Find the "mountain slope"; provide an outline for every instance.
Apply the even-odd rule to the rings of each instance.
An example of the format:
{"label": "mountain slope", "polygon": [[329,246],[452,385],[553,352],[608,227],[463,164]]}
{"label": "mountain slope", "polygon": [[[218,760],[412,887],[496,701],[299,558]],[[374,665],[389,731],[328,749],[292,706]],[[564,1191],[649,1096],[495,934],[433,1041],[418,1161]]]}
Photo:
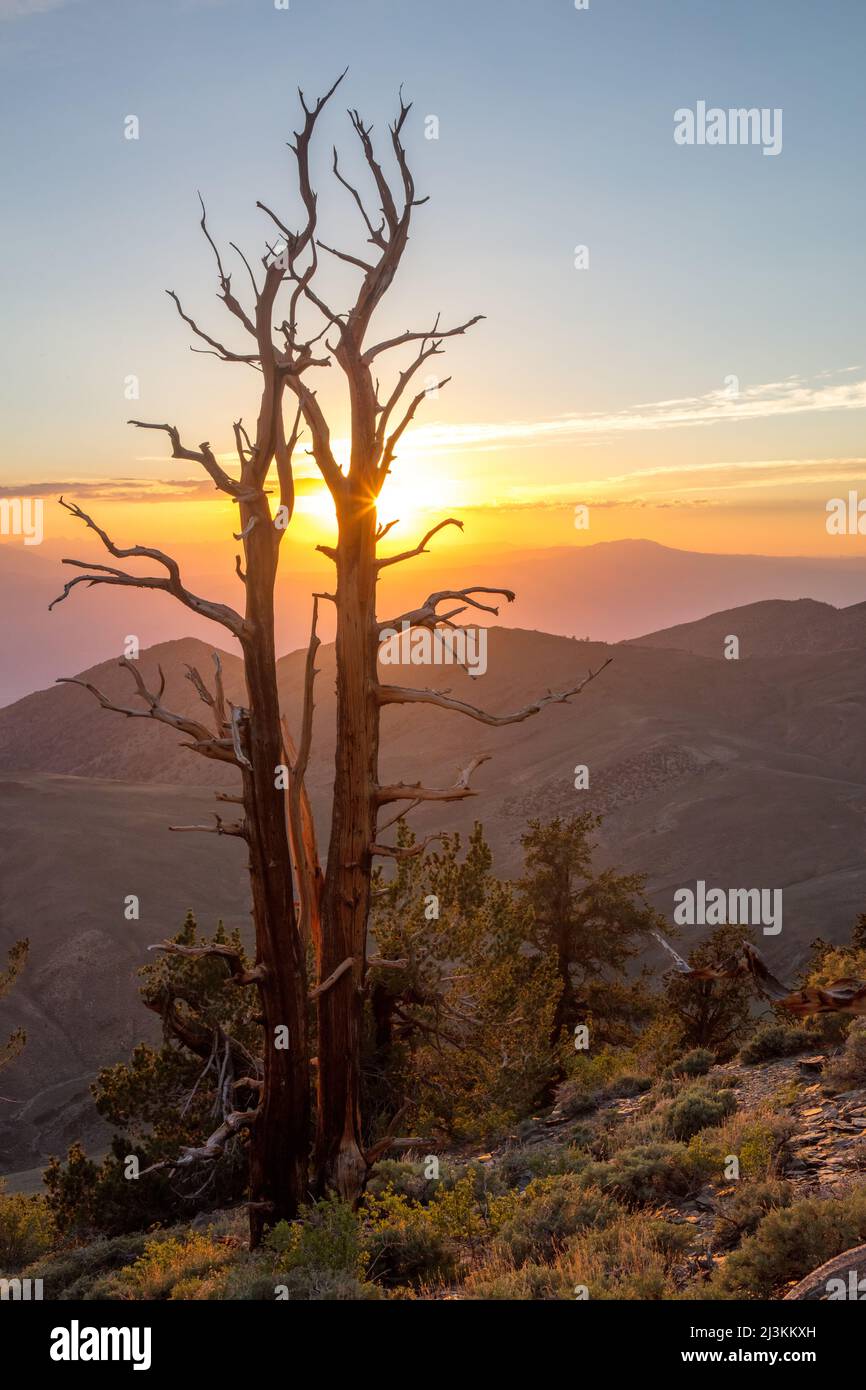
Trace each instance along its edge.
{"label": "mountain slope", "polygon": [[[842,939],[866,902],[863,826],[866,809],[866,652],[858,646],[732,661],[650,645],[603,646],[536,632],[490,629],[488,673],[474,680],[459,669],[385,668],[382,675],[399,684],[444,686],[463,699],[500,713],[523,707],[547,689],[561,690],[612,655],[613,663],[571,704],[552,704],[525,722],[494,729],[426,705],[391,707],[383,711],[382,778],[446,787],[474,753],[493,754],[472,779],[478,795],[456,804],[420,806],[410,820],[420,834],[484,823],[501,874],[520,870],[520,836],[527,820],[593,808],[604,814],[600,859],[647,874],[651,899],[670,918],[675,890],[702,878],[711,886],[784,889],[783,933],[761,939],[762,948],[778,970],[793,974],[815,936]],[[146,960],[145,947],[177,929],[188,906],[207,924],[247,925],[247,889],[240,843],[211,835],[171,835],[168,825],[206,822],[216,808],[213,791],[232,785],[233,770],[178,747],[178,736],[163,726],[102,711],[86,692],[64,684],[0,711],[0,951],[20,935],[31,936],[31,963],[5,1004],[3,1029],[29,1025],[29,1046],[4,1078],[4,1093],[31,1104],[22,1114],[0,1111],[0,1156],[11,1169],[33,1167],[48,1151],[62,1147],[84,1120],[88,1081],[96,1067],[121,1055],[152,1025],[136,998],[135,968]],[[314,754],[307,779],[324,846],[332,768],[334,705],[333,650],[325,646],[318,657]],[[150,684],[160,662],[166,674],[166,703],[206,714],[184,672],[184,661],[209,674],[209,648],[190,639],[142,652],[140,670]],[[280,662],[280,692],[291,726],[298,727],[304,653]],[[93,671],[94,682],[128,702],[128,675],[114,665]],[[129,892],[141,897],[141,921],[126,923],[121,904]],[[240,699],[238,663],[225,657],[226,685]],[[574,790],[574,768],[589,766],[589,790]],[[704,932],[696,927],[681,942],[688,949]]]}

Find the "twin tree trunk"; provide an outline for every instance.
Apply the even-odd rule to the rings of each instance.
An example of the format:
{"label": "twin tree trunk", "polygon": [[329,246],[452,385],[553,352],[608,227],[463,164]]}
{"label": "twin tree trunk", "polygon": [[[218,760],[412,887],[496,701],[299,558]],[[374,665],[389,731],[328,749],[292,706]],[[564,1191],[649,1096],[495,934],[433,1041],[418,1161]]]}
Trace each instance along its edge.
{"label": "twin tree trunk", "polygon": [[242,639],[249,711],[241,742],[250,766],[242,768],[251,885],[263,1037],[264,1080],[259,1111],[249,1134],[251,1244],[258,1244],[266,1227],[282,1219],[292,1219],[308,1197],[308,1141],[310,1122],[306,965],[296,919],[291,856],[286,827],[283,793],[276,788],[276,771],[283,759],[274,639],[274,590],[278,553],[277,542],[266,504],[258,504],[259,522],[252,530],[247,543],[246,609],[247,633]]}
{"label": "twin tree trunk", "polygon": [[337,731],[332,823],[322,902],[323,925],[319,979],[326,979],[343,961],[352,957],[352,968],[318,998],[318,1101],[315,1166],[319,1191],[333,1190],[350,1202],[363,1190],[367,1171],[361,1123],[361,1052],[367,921],[370,901],[371,845],[375,842],[378,805],[376,798],[379,734],[379,707],[375,687],[378,634],[376,618],[376,511],[369,498],[348,495],[338,506],[338,524],[336,608]]}
{"label": "twin tree trunk", "polygon": [[[294,1217],[311,1193],[331,1190],[353,1202],[363,1189],[372,1152],[365,1154],[360,1111],[362,1034],[371,866],[380,801],[409,799],[380,791],[377,776],[381,690],[377,686],[376,499],[395,458],[396,446],[428,391],[421,390],[404,410],[403,394],[420,367],[441,352],[443,339],[464,333],[479,317],[452,328],[409,331],[365,347],[365,334],[401,263],[417,198],[401,135],[411,107],[400,95],[398,115],[388,130],[398,178],[390,183],[374,151],[370,130],[355,109],[348,113],[382,212],[371,219],[362,196],[341,173],[335,149],[332,171],[361,213],[370,260],[326,245],[317,236],[317,199],[310,176],[309,149],[318,117],[346,73],[312,107],[300,92],[303,122],[292,143],[305,222],[295,232],[262,202],[258,204],[279,230],[279,242],[266,242],[262,281],[234,242],[250,279],[254,308],[245,308],[207,225],[203,201],[200,225],[216,261],[220,300],[248,337],[246,353],[230,348],[200,328],[174,291],[168,291],[184,323],[221,361],[255,367],[263,376],[255,441],[234,421],[240,480],[229,475],[207,442],[189,449],[175,425],[130,420],[135,427],[163,431],[171,440],[172,458],[200,464],[219,490],[239,504],[244,555],[245,613],[187,590],[176,559],[149,546],[120,547],[78,506],[60,502],[97,534],[113,558],[150,559],[159,572],[144,576],[100,564],[68,581],[62,599],[79,583],[151,589],[170,594],[192,611],[229,629],[243,650],[248,709],[227,711],[219,668],[213,697],[195,671],[190,676],[214,716],[215,732],[189,716],[169,709],[130,667],[144,710],[119,706],[85,681],[104,707],[131,717],[155,718],[188,736],[187,748],[242,769],[244,822],[216,830],[248,841],[257,967],[234,978],[258,990],[264,1045],[263,1077],[241,1079],[261,1095],[257,1110],[234,1112],[224,1095],[224,1124],[207,1150],[208,1162],[222,1152],[226,1135],[249,1129],[251,1241],[257,1245],[266,1226]],[[310,432],[311,452],[335,501],[339,530],[337,548],[319,547],[336,561],[337,733],[331,833],[315,941],[317,954],[318,1104],[313,1183],[309,1183],[310,1071],[306,961],[295,908],[292,860],[284,798],[275,776],[285,757],[278,696],[274,632],[274,590],[280,542],[267,499],[268,478],[276,464],[283,527],[291,519],[295,495],[292,457],[301,425]],[[330,365],[334,357],[346,374],[351,402],[352,458],[346,473],[332,452],[328,422],[305,373]],[[318,247],[363,271],[354,307],[337,315],[320,294]],[[380,401],[377,358],[410,343],[418,349],[385,399]],[[314,617],[303,750],[294,766],[290,807],[297,808],[309,750],[315,623]],[[415,625],[435,626],[437,603],[451,597],[479,609],[497,610],[466,595],[501,591],[480,589],[434,594],[415,615]],[[286,390],[298,400],[295,427],[288,439],[282,413]],[[426,791],[430,799],[462,798],[477,758],[451,792]],[[379,564],[418,555],[450,519],[433,528],[416,548]],[[510,718],[525,719],[549,700],[568,699],[574,691],[550,695]],[[488,723],[509,722],[444,699],[445,708],[460,708]],[[304,325],[308,309],[325,319],[325,329]],[[326,331],[337,335],[337,346],[318,347]],[[193,954],[223,954],[216,948],[193,949]],[[90,568],[84,561],[64,560],[82,571]],[[303,892],[312,866],[304,861]],[[211,825],[179,828],[213,831]],[[166,941],[159,949],[181,949]]]}

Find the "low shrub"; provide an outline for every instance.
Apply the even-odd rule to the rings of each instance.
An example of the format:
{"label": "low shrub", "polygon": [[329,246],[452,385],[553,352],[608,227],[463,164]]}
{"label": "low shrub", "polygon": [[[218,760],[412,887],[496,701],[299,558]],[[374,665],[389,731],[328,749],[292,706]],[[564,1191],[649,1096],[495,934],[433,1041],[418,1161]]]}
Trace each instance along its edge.
{"label": "low shrub", "polygon": [[50,1254],[38,1260],[28,1268],[28,1276],[43,1279],[45,1296],[53,1300],[87,1300],[92,1298],[95,1285],[104,1276],[129,1264],[143,1253],[150,1237],[140,1234],[136,1236],[125,1235],[109,1239],[100,1239],[85,1246]]}
{"label": "low shrub", "polygon": [[515,1267],[552,1260],[562,1248],[567,1238],[588,1227],[605,1225],[617,1215],[616,1204],[601,1191],[586,1187],[577,1175],[542,1177],[530,1183],[513,1212],[501,1225],[494,1247],[498,1253],[509,1258]]}
{"label": "low shrub", "polygon": [[108,1277],[93,1291],[95,1296],[153,1300],[189,1298],[193,1281],[205,1280],[207,1288],[216,1296],[222,1287],[222,1268],[236,1256],[238,1246],[227,1238],[218,1242],[209,1234],[188,1230],[183,1236],[158,1236],[148,1240],[143,1251],[133,1264]]}
{"label": "low shrub", "polygon": [[609,1048],[605,1048],[592,1056],[582,1051],[569,1059],[569,1073],[556,1090],[556,1104],[566,1118],[575,1118],[591,1111],[604,1101],[637,1095],[651,1088],[651,1078],[635,1070],[636,1058],[635,1053]]}
{"label": "low shrub", "polygon": [[526,1187],[534,1178],[580,1172],[590,1160],[581,1146],[589,1143],[592,1136],[588,1127],[577,1133],[571,1133],[572,1143],[566,1146],[548,1148],[535,1145],[515,1146],[506,1150],[497,1165],[497,1172],[505,1188]]}
{"label": "low shrub", "polygon": [[718,1248],[730,1248],[738,1244],[744,1237],[752,1234],[766,1215],[772,1210],[784,1208],[791,1204],[793,1197],[793,1189],[790,1183],[776,1180],[765,1180],[733,1185],[721,1199],[714,1228],[714,1245]]}
{"label": "low shrub", "polygon": [[736,1098],[731,1090],[711,1090],[705,1086],[693,1085],[683,1089],[673,1101],[667,1115],[667,1128],[670,1135],[677,1140],[686,1141],[704,1129],[717,1126],[736,1110]]}
{"label": "low shrub", "polygon": [[324,1271],[360,1276],[366,1262],[366,1252],[362,1244],[362,1231],[358,1218],[350,1206],[337,1198],[324,1199],[305,1209],[298,1220],[291,1222],[281,1221],[267,1235],[264,1246],[276,1255],[275,1268],[284,1274],[295,1270]]}
{"label": "low shrub", "polygon": [[370,1195],[377,1196],[391,1190],[416,1202],[426,1204],[437,1190],[438,1183],[445,1178],[445,1173],[441,1171],[439,1179],[427,1179],[424,1175],[424,1164],[394,1160],[381,1160],[372,1167],[366,1190]]}
{"label": "low shrub", "polygon": [[866,1240],[866,1192],[861,1190],[837,1199],[806,1199],[781,1210],[771,1210],[756,1228],[728,1258],[723,1268],[707,1288],[710,1296],[768,1299],[779,1295],[787,1284],[800,1280],[823,1263]]}
{"label": "low shrub", "polygon": [[606,1161],[589,1164],[584,1171],[584,1182],[589,1186],[594,1186],[627,1204],[641,1205],[687,1195],[696,1185],[695,1172],[686,1147],[681,1143],[652,1142],[621,1151]]}
{"label": "low shrub", "polygon": [[790,1026],[780,1022],[770,1021],[759,1026],[740,1051],[740,1060],[748,1065],[792,1055],[815,1046],[817,1036],[806,1028]]}
{"label": "low shrub", "polygon": [[825,1078],[834,1086],[844,1089],[866,1086],[866,1019],[856,1017],[852,1022],[841,1054],[825,1071]]}
{"label": "low shrub", "polygon": [[516,1269],[502,1257],[469,1276],[463,1289],[468,1298],[492,1300],[573,1300],[577,1298],[630,1300],[671,1299],[678,1291],[671,1271],[692,1236],[690,1228],[647,1219],[642,1215],[620,1211],[605,1226],[588,1228],[569,1237],[565,1249],[549,1264],[527,1262]]}
{"label": "low shrub", "polygon": [[697,1047],[691,1050],[663,1070],[662,1075],[665,1080],[680,1076],[696,1077],[706,1075],[714,1064],[716,1060],[715,1056],[709,1049]]}

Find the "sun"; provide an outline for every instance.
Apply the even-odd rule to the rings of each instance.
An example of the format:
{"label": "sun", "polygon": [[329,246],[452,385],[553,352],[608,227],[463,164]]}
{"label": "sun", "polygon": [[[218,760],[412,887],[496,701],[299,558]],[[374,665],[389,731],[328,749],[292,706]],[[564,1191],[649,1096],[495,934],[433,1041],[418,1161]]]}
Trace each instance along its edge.
{"label": "sun", "polygon": [[[442,471],[442,460],[405,450],[395,462],[378,499],[377,512],[380,523],[398,522],[391,534],[399,533],[401,539],[409,539],[419,527],[423,531],[433,515],[437,520],[466,504],[465,486]],[[326,540],[335,531],[336,519],[333,501],[323,480],[310,478],[296,499],[296,516],[311,529],[315,529],[317,541]]]}

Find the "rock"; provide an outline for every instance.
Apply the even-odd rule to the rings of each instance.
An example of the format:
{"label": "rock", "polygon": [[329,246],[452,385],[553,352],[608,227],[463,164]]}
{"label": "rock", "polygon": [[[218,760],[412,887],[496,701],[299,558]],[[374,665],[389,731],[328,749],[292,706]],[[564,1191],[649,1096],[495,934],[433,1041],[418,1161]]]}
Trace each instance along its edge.
{"label": "rock", "polygon": [[805,1074],[820,1072],[823,1068],[828,1059],[825,1055],[818,1055],[805,1058],[798,1059],[798,1067],[799,1071]]}

